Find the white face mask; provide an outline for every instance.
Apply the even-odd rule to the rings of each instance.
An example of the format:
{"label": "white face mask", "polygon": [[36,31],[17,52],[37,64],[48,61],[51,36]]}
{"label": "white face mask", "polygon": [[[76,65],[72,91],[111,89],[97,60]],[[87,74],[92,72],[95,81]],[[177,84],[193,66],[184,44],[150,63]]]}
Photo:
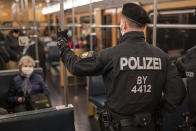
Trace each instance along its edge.
{"label": "white face mask", "polygon": [[86,31],[84,30],[82,30],[82,35],[85,36],[86,36]]}
{"label": "white face mask", "polygon": [[22,67],[22,72],[26,75],[30,76],[33,72],[34,71],[33,67]]}
{"label": "white face mask", "polygon": [[67,34],[70,38],[72,35],[72,31],[70,30],[68,30]]}
{"label": "white face mask", "polygon": [[120,30],[123,37],[124,33],[121,28],[122,26],[122,21],[120,24]]}

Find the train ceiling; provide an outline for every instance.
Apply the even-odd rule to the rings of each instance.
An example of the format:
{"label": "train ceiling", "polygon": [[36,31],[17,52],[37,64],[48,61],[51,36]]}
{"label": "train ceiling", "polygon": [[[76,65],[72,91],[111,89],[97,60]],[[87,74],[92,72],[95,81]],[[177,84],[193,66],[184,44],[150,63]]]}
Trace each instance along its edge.
{"label": "train ceiling", "polygon": [[[92,7],[95,8],[99,8],[104,9],[108,8],[121,7],[124,3],[133,2],[138,2],[143,5],[150,4],[152,4],[154,0],[97,0],[98,1],[100,2],[96,2],[92,4]],[[20,2],[21,0],[0,0],[0,9],[6,8],[15,2]],[[36,2],[36,4],[40,4],[40,2],[43,6],[41,7],[45,7],[46,6],[46,2],[49,2],[49,5],[52,6],[59,3],[60,0],[35,0]],[[82,6],[78,6],[75,10],[76,14],[77,13],[89,12],[89,5],[84,5]],[[182,0],[158,0],[158,3],[169,2],[180,1],[184,1]],[[75,1],[79,1],[83,3],[88,2],[86,1],[90,1],[91,0],[74,0]],[[70,12],[71,10],[71,6],[69,5],[70,8],[66,9],[67,12]],[[73,0],[63,0],[65,1],[63,2],[71,1]],[[28,0],[29,2],[30,4],[32,0]],[[96,0],[92,0],[92,1],[96,1]],[[26,0],[23,0],[24,1]]]}
{"label": "train ceiling", "polygon": [[[153,4],[153,1],[155,0],[101,0],[98,2],[96,2],[92,4],[92,7],[95,8],[99,8],[104,9],[108,8],[123,7],[121,6],[125,3],[134,2],[138,2],[142,5]],[[80,13],[89,12],[89,5],[84,5],[82,6],[78,6],[75,10],[76,13]],[[184,0],[158,0],[158,3],[170,2],[179,1],[186,1]],[[50,5],[58,4],[60,0],[50,0]],[[70,8],[65,10],[68,12],[71,12],[71,8],[69,4],[69,6]],[[90,1],[90,0],[77,0],[79,1],[84,1],[82,2]],[[64,0],[66,2],[71,0]],[[76,0],[74,0],[76,1],[78,1]],[[49,10],[51,10],[50,8]],[[95,0],[92,0],[93,1]],[[65,5],[66,7],[66,4]]]}
{"label": "train ceiling", "polygon": [[[142,5],[153,4],[153,1],[155,0],[103,0],[105,1],[98,2],[93,4],[93,7],[100,8],[107,8],[120,7],[125,3],[133,2],[137,2]],[[186,1],[184,0],[158,0],[158,3],[170,2],[181,1]]]}
{"label": "train ceiling", "polygon": [[[144,5],[149,4],[151,4],[155,1],[153,0],[103,0],[105,1],[99,2],[101,6],[105,6],[103,7],[111,5],[119,7],[117,6],[120,6],[125,3],[132,2],[138,2]],[[156,0],[159,2],[157,3],[169,2],[180,1],[184,1],[182,0]]]}
{"label": "train ceiling", "polygon": [[[114,3],[119,4],[124,3],[124,1],[127,2],[134,2],[138,1],[142,3],[143,4],[152,4],[154,0],[102,0],[101,4],[102,3],[111,4],[111,2],[116,2]],[[51,4],[57,3],[61,0],[36,0],[37,3],[44,3],[49,2]],[[15,2],[19,1],[18,2],[22,0],[0,0],[0,2],[5,2],[10,3]],[[166,2],[179,1],[183,1],[181,0],[158,0],[159,3]],[[85,1],[91,1],[89,0],[82,0]],[[33,0],[28,0],[30,2]],[[66,1],[68,0],[63,0]]]}
{"label": "train ceiling", "polygon": [[[122,1],[130,2],[134,2],[138,1],[142,3],[143,4],[152,4],[154,0],[104,0],[101,2],[106,3],[111,3],[111,1],[117,3],[121,4],[122,3],[124,2]],[[179,1],[183,1],[181,0],[158,0],[159,3],[162,2],[160,3],[164,2],[168,2]],[[61,1],[59,0],[48,0],[52,3],[55,3]],[[46,0],[40,0],[43,1],[48,1]],[[83,0],[86,1],[88,0]],[[67,0],[63,0],[65,1]]]}

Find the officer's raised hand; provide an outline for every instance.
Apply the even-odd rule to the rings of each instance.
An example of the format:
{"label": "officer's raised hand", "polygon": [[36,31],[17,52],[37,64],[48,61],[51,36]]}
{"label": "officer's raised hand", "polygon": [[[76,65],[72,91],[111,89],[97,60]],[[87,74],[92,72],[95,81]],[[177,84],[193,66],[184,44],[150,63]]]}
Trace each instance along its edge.
{"label": "officer's raised hand", "polygon": [[62,56],[63,52],[69,51],[70,49],[69,44],[68,46],[68,42],[70,42],[71,41],[67,33],[68,33],[68,30],[64,30],[66,31],[58,31],[57,34],[57,47],[59,48],[60,52],[60,58]]}

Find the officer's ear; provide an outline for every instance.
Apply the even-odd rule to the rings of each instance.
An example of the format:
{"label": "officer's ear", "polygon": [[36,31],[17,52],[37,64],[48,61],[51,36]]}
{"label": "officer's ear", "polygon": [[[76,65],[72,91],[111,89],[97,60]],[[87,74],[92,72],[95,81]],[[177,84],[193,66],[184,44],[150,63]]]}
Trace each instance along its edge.
{"label": "officer's ear", "polygon": [[125,19],[122,19],[121,22],[121,30],[124,31],[127,29],[127,23]]}
{"label": "officer's ear", "polygon": [[127,30],[129,27],[128,23],[125,19],[124,21],[124,30]]}

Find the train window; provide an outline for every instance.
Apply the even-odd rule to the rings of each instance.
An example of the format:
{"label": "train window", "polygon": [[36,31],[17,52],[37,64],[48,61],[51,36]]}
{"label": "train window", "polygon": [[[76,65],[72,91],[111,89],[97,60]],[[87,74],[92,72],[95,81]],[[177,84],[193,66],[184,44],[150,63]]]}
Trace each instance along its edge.
{"label": "train window", "polygon": [[[102,44],[103,48],[107,48],[112,46],[112,28],[102,28]],[[103,15],[102,24],[105,25],[111,25],[112,23],[112,16],[110,15],[105,15],[104,17]]]}
{"label": "train window", "polygon": [[[67,18],[67,24],[72,24],[72,18],[70,17],[71,18]],[[75,17],[75,23],[77,23],[77,19]]]}
{"label": "train window", "polygon": [[[80,23],[83,24],[83,23],[90,24],[90,16],[83,16],[81,17],[80,18]],[[95,21],[95,19],[93,15],[92,17],[92,23],[96,22]],[[95,32],[95,28],[92,28],[92,32]],[[82,33],[82,28],[80,31],[81,35]]]}
{"label": "train window", "polygon": [[[192,29],[184,29],[166,28],[157,28],[157,46],[166,52],[170,55],[174,57],[177,57],[183,55],[185,51],[192,47],[196,44],[195,36],[196,34],[196,30]],[[194,9],[193,11],[195,12],[179,13],[160,13],[158,17],[158,24],[196,24],[196,13]],[[148,42],[152,43],[152,28],[148,28],[148,37],[147,35]],[[153,16],[152,15],[151,20],[153,20]]]}
{"label": "train window", "polygon": [[[72,24],[72,17],[68,18],[67,19],[67,24]],[[78,33],[77,30],[78,29],[75,29],[75,33],[76,37]],[[75,16],[74,20],[75,18],[75,23],[77,23],[77,18]],[[69,27],[70,30],[72,30],[72,27]]]}
{"label": "train window", "polygon": [[[84,16],[80,17],[80,23],[90,23],[90,17],[88,16]],[[95,22],[94,15],[92,18],[92,23],[94,23]]]}
{"label": "train window", "polygon": [[7,22],[3,22],[2,25],[6,27],[11,27],[12,21],[5,21]]}

